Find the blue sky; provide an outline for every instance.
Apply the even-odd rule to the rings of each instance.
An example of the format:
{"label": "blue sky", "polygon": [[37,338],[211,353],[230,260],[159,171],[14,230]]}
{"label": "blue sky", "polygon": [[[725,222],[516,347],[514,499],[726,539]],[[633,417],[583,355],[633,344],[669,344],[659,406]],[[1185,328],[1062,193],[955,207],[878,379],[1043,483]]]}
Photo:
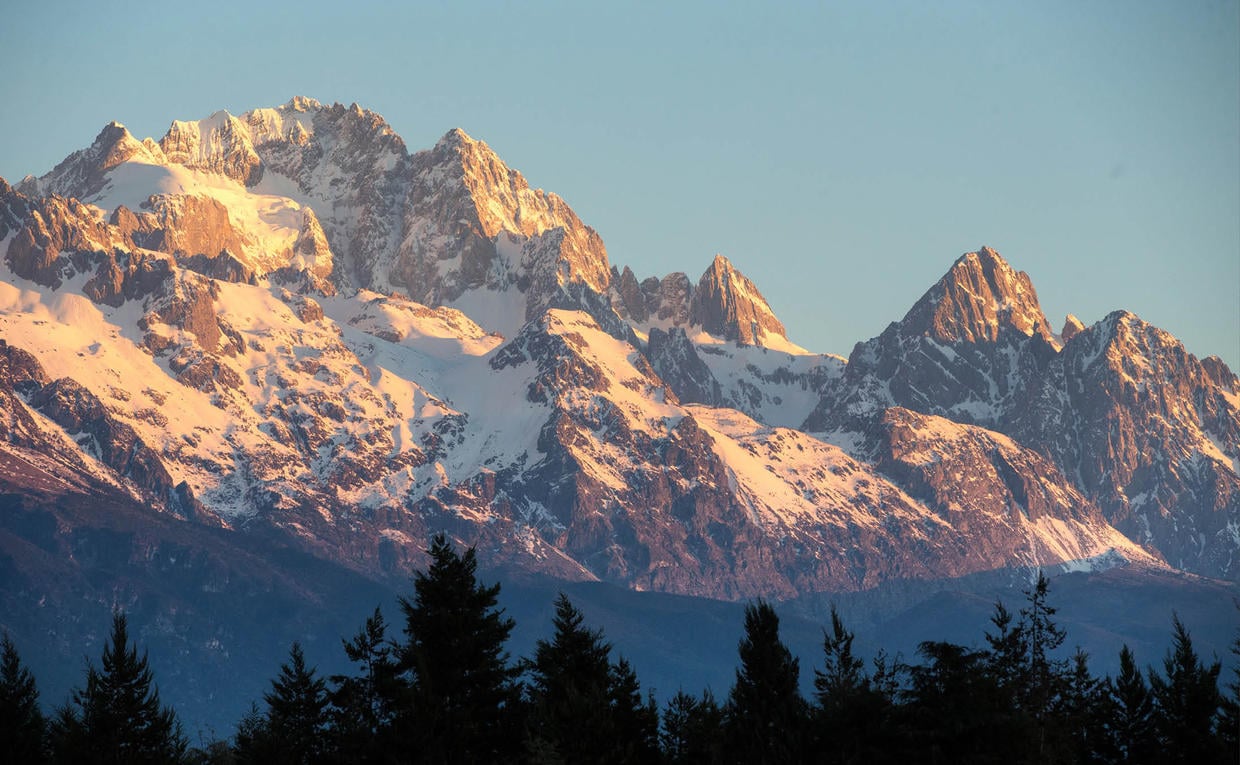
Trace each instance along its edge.
{"label": "blue sky", "polygon": [[1240,370],[1240,0],[1059,2],[703,3],[412,3],[401,9],[378,3],[132,3],[125,5],[47,1],[10,7],[0,33],[6,75],[0,82],[0,175],[12,181],[46,171],[115,118],[139,136],[162,136],[170,121],[282,103],[295,94],[365,106],[383,115],[412,149],[427,147],[456,125],[487,142],[535,185],[557,192],[604,237],[613,263],[630,265],[640,277],[682,270],[696,278],[719,251],[755,280],[797,342],[812,349],[844,354],[897,318],[964,252],[989,244],[1031,276],[1055,329],[1070,310],[1088,324],[1121,307],[1179,336],[1196,355],[1217,354]]}

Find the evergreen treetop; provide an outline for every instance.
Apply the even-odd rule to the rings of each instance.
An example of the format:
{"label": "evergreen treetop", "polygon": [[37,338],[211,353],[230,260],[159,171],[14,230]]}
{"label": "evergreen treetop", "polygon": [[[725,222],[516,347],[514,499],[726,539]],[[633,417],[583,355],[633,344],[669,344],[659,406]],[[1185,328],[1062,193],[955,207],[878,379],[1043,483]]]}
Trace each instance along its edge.
{"label": "evergreen treetop", "polygon": [[125,613],[118,611],[113,614],[112,630],[103,652],[99,669],[88,663],[85,689],[73,691],[71,703],[60,708],[52,725],[52,744],[57,760],[96,763],[164,763],[179,761],[186,753],[187,743],[173,709],[162,706],[145,651],[140,657],[137,647],[130,642]]}
{"label": "evergreen treetop", "polygon": [[39,705],[39,695],[33,674],[22,663],[16,648],[6,631],[0,641],[0,753],[16,762],[38,763],[46,757],[44,742],[46,723]]}

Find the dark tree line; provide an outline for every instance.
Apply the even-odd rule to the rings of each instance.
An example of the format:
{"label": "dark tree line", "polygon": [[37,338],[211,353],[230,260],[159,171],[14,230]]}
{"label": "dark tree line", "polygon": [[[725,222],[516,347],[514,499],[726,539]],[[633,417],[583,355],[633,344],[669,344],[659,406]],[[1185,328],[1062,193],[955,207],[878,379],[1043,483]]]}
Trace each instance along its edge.
{"label": "dark tree line", "polygon": [[680,690],[659,709],[630,666],[562,593],[556,601],[551,633],[527,659],[513,660],[504,647],[515,624],[498,607],[499,586],[479,584],[474,550],[459,553],[440,535],[430,545],[431,564],[414,577],[412,598],[401,600],[402,634],[393,637],[379,609],[342,648],[355,667],[352,674],[321,678],[295,642],[265,696],[241,721],[233,738],[190,750],[173,711],[161,704],[146,657],[128,639],[125,616],[117,614],[99,666],[87,664],[85,684],[47,719],[40,708],[36,683],[6,635],[0,660],[0,757],[13,762],[136,763],[879,763],[1236,763],[1240,757],[1240,663],[1220,691],[1221,662],[1199,658],[1179,618],[1173,620],[1173,646],[1159,667],[1141,671],[1125,646],[1116,677],[1094,677],[1083,652],[1060,658],[1065,632],[1054,623],[1046,579],[1040,575],[1016,615],[997,602],[982,650],[940,641],[921,643],[915,665],[881,654],[867,663],[853,651],[854,636],[832,608],[810,699],[801,694],[799,662],[780,639],[777,612],[762,600],[747,607],[734,685],[721,703],[708,690],[697,696]]}

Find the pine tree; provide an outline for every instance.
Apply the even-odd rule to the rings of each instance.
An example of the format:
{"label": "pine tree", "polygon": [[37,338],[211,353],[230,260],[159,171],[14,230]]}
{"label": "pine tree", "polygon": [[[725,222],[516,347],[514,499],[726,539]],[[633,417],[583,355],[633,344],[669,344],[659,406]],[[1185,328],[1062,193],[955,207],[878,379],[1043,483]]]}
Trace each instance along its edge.
{"label": "pine tree", "polygon": [[985,638],[990,647],[987,658],[987,664],[992,675],[1010,698],[1010,703],[1014,710],[1019,705],[1018,696],[1026,682],[1028,648],[1024,625],[1020,623],[1013,623],[1014,619],[1002,602],[996,602],[991,620],[996,632],[985,632]]}
{"label": "pine tree", "polygon": [[1223,762],[1222,739],[1217,727],[1222,699],[1217,686],[1222,664],[1216,661],[1208,667],[1200,660],[1192,646],[1191,637],[1177,616],[1173,616],[1173,650],[1169,651],[1163,663],[1165,678],[1150,670],[1150,685],[1156,704],[1154,720],[1164,762],[1187,763]]}
{"label": "pine tree", "polygon": [[6,631],[0,643],[0,753],[13,762],[41,763],[46,757],[45,744],[46,723],[38,703],[39,695],[33,674],[22,663],[16,648]]}
{"label": "pine tree", "polygon": [[550,759],[552,755],[566,763],[618,761],[613,748],[615,731],[611,705],[612,674],[610,662],[611,645],[603,640],[601,631],[585,628],[582,614],[562,592],[556,600],[553,621],[554,633],[551,641],[538,640],[532,660],[528,661],[530,705],[529,748]]}
{"label": "pine tree", "polygon": [[1116,751],[1121,761],[1133,765],[1144,765],[1155,761],[1155,743],[1152,727],[1154,704],[1151,694],[1128,646],[1124,645],[1120,652],[1120,673],[1112,680],[1108,680],[1107,689],[1111,700],[1108,706],[1109,717],[1108,730],[1112,748]]}
{"label": "pine tree", "polygon": [[985,762],[1007,763],[1023,761],[1025,752],[1017,723],[1000,702],[1003,692],[988,668],[988,655],[955,644],[943,642],[922,642],[918,652],[928,663],[908,668],[909,684],[902,711],[907,736],[914,748],[907,758],[932,763]]}
{"label": "pine tree", "polygon": [[118,611],[113,616],[112,632],[102,654],[100,669],[88,664],[85,689],[73,691],[72,701],[59,709],[51,727],[52,746],[57,761],[89,763],[163,763],[180,761],[184,756],[188,745],[174,711],[161,705],[146,653],[139,658],[136,645],[130,645],[125,614]]}
{"label": "pine tree", "polygon": [[699,700],[681,690],[667,702],[664,710],[660,740],[660,747],[665,761],[677,765],[703,765],[723,761],[722,732],[724,714],[708,689]]}
{"label": "pine tree", "polygon": [[1036,750],[1040,759],[1050,749],[1056,729],[1052,714],[1063,690],[1063,679],[1066,674],[1066,662],[1052,659],[1050,654],[1061,646],[1066,638],[1066,632],[1051,620],[1057,610],[1048,604],[1049,579],[1039,570],[1037,582],[1032,590],[1026,591],[1027,606],[1021,610],[1021,628],[1026,636],[1027,662],[1025,668],[1025,691],[1022,706],[1033,720],[1037,736]]}
{"label": "pine tree", "polygon": [[237,761],[244,763],[274,763],[280,765],[302,765],[321,761],[326,757],[327,695],[324,680],[316,676],[316,669],[307,667],[300,642],[294,642],[291,647],[288,662],[281,665],[279,675],[271,681],[272,689],[263,695],[268,711],[262,716],[255,707],[240,723],[236,739]]}
{"label": "pine tree", "polygon": [[618,761],[631,763],[654,762],[658,760],[659,749],[658,745],[659,713],[652,696],[643,701],[637,676],[628,661],[622,657],[610,667],[610,675],[608,696],[610,701],[614,744]]}
{"label": "pine tree", "polygon": [[697,699],[681,689],[669,700],[665,706],[661,721],[660,748],[666,760],[671,763],[682,763],[691,761],[689,753],[690,741],[689,726],[698,704]]}
{"label": "pine tree", "polygon": [[332,745],[338,759],[343,762],[369,762],[378,760],[385,750],[392,747],[392,731],[396,702],[402,691],[393,654],[393,648],[386,639],[386,621],[378,607],[351,641],[341,641],[347,658],[359,666],[360,674],[356,676],[337,675],[331,678],[334,687],[330,694]]}
{"label": "pine tree", "polygon": [[845,628],[836,608],[833,604],[830,609],[831,631],[824,630],[824,668],[815,670],[815,687],[818,703],[825,710],[836,711],[832,708],[847,702],[869,687],[869,679],[864,672],[864,661],[852,653],[854,634]]}
{"label": "pine tree", "polygon": [[1104,763],[1114,761],[1119,756],[1107,733],[1107,723],[1111,716],[1109,710],[1111,700],[1105,681],[1094,677],[1088,667],[1088,655],[1078,647],[1072,658],[1071,670],[1066,679],[1062,705],[1058,711],[1067,735],[1061,755],[1063,761],[1082,763]]}
{"label": "pine tree", "polygon": [[562,592],[555,602],[554,633],[551,641],[538,640],[533,658],[525,663],[529,678],[529,714],[527,759],[546,762],[637,763],[658,761],[659,714],[652,697],[643,702],[636,674],[625,658],[610,662],[611,646],[603,639],[602,632],[585,628],[581,613]]}
{"label": "pine tree", "polygon": [[410,675],[411,703],[401,711],[400,726],[413,734],[408,744],[424,761],[457,763],[510,761],[518,755],[519,689],[514,681],[520,671],[512,666],[504,646],[515,624],[497,607],[500,585],[481,586],[476,579],[477,562],[473,547],[459,556],[442,533],[431,540],[429,570],[415,574],[413,600],[401,599],[407,642],[399,648],[400,667]]}
{"label": "pine tree", "polygon": [[232,756],[239,765],[260,765],[267,762],[274,762],[279,754],[278,747],[270,734],[266,716],[259,709],[256,703],[251,702],[251,707],[239,722],[233,738]]}
{"label": "pine tree", "polygon": [[779,639],[779,618],[769,603],[760,600],[745,610],[745,635],[738,647],[740,663],[725,711],[725,732],[729,744],[728,755],[741,763],[783,763],[800,761],[803,755],[803,741],[807,718],[807,705],[799,690],[799,662]]}
{"label": "pine tree", "polygon": [[[865,671],[863,660],[854,654],[852,648],[854,636],[844,625],[836,609],[833,605],[830,614],[830,630],[824,630],[824,667],[815,671],[815,699],[817,704],[813,712],[813,747],[820,762],[839,763],[875,762],[883,759],[892,742],[891,717],[893,704],[889,691],[875,685]],[[886,658],[882,656],[876,668],[886,673]]]}
{"label": "pine tree", "polygon": [[999,690],[994,702],[1010,724],[1010,731],[1031,753],[1032,760],[1040,762],[1054,759],[1055,752],[1070,749],[1071,744],[1063,738],[1067,726],[1061,716],[1069,669],[1066,661],[1051,656],[1063,644],[1067,633],[1052,620],[1057,609],[1049,605],[1049,579],[1039,570],[1035,586],[1024,592],[1026,603],[1016,620],[1001,602],[996,602],[991,620],[994,631],[984,633],[989,647],[985,657],[985,668]]}

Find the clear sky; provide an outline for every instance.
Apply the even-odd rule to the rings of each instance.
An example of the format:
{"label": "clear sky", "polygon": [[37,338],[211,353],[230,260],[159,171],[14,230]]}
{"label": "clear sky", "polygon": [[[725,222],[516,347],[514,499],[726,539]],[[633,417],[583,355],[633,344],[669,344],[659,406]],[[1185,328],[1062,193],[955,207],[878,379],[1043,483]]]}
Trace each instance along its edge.
{"label": "clear sky", "polygon": [[383,115],[412,149],[428,147],[453,126],[487,142],[534,185],[557,192],[604,237],[613,264],[629,264],[640,277],[683,269],[695,280],[719,251],[753,278],[801,346],[843,354],[902,315],[962,252],[990,245],[1031,276],[1055,329],[1070,311],[1089,324],[1122,307],[1179,336],[1196,355],[1218,354],[1240,371],[1240,0],[1042,2],[590,3],[160,2],[123,4],[45,0],[10,5],[0,26],[0,175],[12,181],[46,171],[115,118],[139,136],[161,137],[171,120],[280,104],[295,94],[362,105]]}

